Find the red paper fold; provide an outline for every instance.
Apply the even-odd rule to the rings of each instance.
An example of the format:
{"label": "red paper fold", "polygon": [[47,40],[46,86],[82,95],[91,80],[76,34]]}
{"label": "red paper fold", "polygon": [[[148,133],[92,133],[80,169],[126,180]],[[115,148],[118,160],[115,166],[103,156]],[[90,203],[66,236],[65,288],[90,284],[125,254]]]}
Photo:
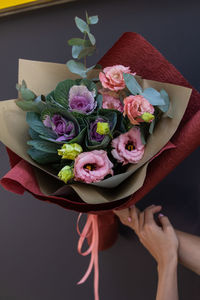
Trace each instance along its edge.
{"label": "red paper fold", "polygon": [[[108,203],[94,205],[81,202],[79,199],[73,201],[58,197],[52,196],[47,197],[41,193],[34,175],[33,168],[26,162],[22,160],[8,149],[9,156],[12,169],[1,179],[1,184],[8,190],[21,194],[25,191],[32,193],[36,198],[58,204],[65,208],[83,212],[97,213],[101,215],[99,218],[100,234],[100,248],[103,249],[111,245],[116,238],[117,226],[116,218],[112,215],[112,209],[118,207],[127,207],[138,201],[143,197],[154,187],[183,160],[200,145],[200,94],[193,88],[192,94],[187,109],[181,122],[176,132],[171,140],[174,149],[163,151],[149,164],[145,181],[143,187],[140,189],[130,198]],[[180,85],[192,88],[190,84],[184,78],[175,67],[164,58],[161,53],[157,50],[141,36],[135,33],[125,33],[104,56],[99,63],[104,67],[118,64],[122,64],[126,66],[130,66],[132,71],[136,71],[136,73],[146,79],[148,79]],[[106,214],[104,218],[103,214]]]}

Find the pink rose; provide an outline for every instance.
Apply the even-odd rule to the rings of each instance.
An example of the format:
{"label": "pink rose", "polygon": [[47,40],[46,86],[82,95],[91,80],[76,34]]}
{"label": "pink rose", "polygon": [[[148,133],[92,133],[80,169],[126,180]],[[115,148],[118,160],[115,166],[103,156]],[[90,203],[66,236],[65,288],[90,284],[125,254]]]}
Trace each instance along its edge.
{"label": "pink rose", "polygon": [[129,73],[133,75],[136,73],[132,74],[129,67],[126,67],[122,65],[115,65],[115,66],[103,68],[103,72],[100,72],[99,77],[103,87],[113,91],[116,91],[121,90],[125,88],[125,84],[123,76],[123,73]]}
{"label": "pink rose", "polygon": [[154,112],[154,108],[149,102],[149,101],[142,96],[140,95],[138,95],[134,96],[133,95],[126,97],[124,100],[124,116],[127,115],[130,121],[133,125],[137,125],[140,123],[138,122],[143,122],[142,118],[140,118],[141,115],[147,112],[151,114],[155,113]]}
{"label": "pink rose", "polygon": [[84,152],[78,155],[75,160],[74,169],[75,180],[78,181],[82,181],[86,183],[98,182],[104,179],[105,176],[109,174],[113,175],[113,169],[112,171],[113,166],[112,162],[108,159],[107,152],[103,150],[94,150],[89,152]]}
{"label": "pink rose", "polygon": [[123,163],[123,165],[130,163],[137,163],[142,159],[144,152],[144,146],[142,143],[141,138],[140,129],[136,127],[134,127],[124,134],[119,135],[119,136],[112,141],[112,147],[114,148],[111,152],[114,158],[119,162]]}

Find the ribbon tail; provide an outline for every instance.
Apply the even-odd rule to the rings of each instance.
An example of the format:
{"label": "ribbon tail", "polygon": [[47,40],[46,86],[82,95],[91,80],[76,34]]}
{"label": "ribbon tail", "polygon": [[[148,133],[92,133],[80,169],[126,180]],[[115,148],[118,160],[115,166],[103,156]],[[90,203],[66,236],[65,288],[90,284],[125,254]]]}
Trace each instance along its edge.
{"label": "ribbon tail", "polygon": [[86,281],[90,274],[92,270],[94,263],[94,259],[93,255],[91,255],[91,259],[87,270],[85,274],[82,278],[77,284],[78,285],[82,284]]}
{"label": "ribbon tail", "polygon": [[[98,215],[89,215],[86,223],[83,229],[82,233],[80,233],[78,226],[79,221],[81,216],[81,214],[80,214],[77,221],[77,230],[80,236],[80,238],[78,244],[78,251],[81,255],[85,256],[91,253],[91,257],[89,265],[87,270],[85,274],[82,278],[77,284],[79,285],[85,282],[88,278],[91,273],[93,266],[94,268],[94,290],[95,300],[99,300],[99,290],[98,292],[99,286],[99,269],[98,258],[99,238],[98,219]],[[85,238],[89,236],[91,234],[92,236],[92,240],[89,248],[84,252],[81,251]]]}

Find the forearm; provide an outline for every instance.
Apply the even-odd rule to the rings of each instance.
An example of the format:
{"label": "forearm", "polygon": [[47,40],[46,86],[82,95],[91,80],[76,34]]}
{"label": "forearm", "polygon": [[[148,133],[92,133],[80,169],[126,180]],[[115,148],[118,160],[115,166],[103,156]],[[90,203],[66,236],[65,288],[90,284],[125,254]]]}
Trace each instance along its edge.
{"label": "forearm", "polygon": [[158,284],[156,300],[178,300],[178,295],[177,276],[177,260],[173,260],[175,261],[168,262],[170,263],[163,267],[158,265]]}
{"label": "forearm", "polygon": [[200,275],[200,237],[195,236],[178,230],[175,230],[177,236],[179,241],[179,260],[181,264],[190,269],[199,275]]}

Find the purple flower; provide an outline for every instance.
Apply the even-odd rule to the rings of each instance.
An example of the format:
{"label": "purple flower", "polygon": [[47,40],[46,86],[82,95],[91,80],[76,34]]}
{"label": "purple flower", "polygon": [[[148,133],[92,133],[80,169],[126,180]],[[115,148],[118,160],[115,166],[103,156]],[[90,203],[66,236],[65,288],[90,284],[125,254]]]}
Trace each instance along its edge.
{"label": "purple flower", "polygon": [[100,135],[100,134],[96,132],[97,128],[97,123],[100,122],[106,122],[105,120],[101,118],[97,118],[95,121],[90,123],[90,140],[93,141],[100,142],[104,139],[105,135]]}
{"label": "purple flower", "polygon": [[75,127],[74,123],[73,122],[66,119],[60,115],[59,114],[55,114],[51,119],[50,116],[46,116],[44,120],[43,119],[43,124],[47,127],[51,128],[56,134],[59,137],[55,140],[58,141],[68,141],[72,139],[76,136]]}
{"label": "purple flower", "polygon": [[75,85],[71,87],[69,93],[69,109],[72,111],[76,111],[80,113],[87,114],[89,114],[93,112],[97,105],[97,102],[95,101],[93,92],[89,91],[86,86],[80,85],[79,86]]}

